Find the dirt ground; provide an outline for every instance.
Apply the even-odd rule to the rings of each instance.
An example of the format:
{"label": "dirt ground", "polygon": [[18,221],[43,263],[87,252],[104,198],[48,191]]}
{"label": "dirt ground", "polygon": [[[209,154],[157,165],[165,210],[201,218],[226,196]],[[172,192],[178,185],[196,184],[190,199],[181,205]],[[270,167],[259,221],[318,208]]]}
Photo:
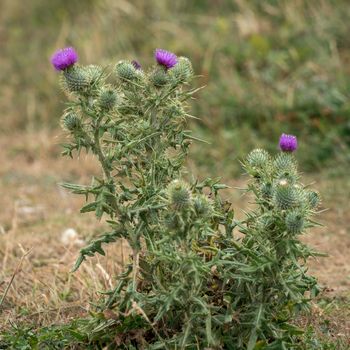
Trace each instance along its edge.
{"label": "dirt ground", "polygon": [[[0,137],[0,299],[6,292],[1,311],[5,317],[1,317],[0,328],[5,326],[7,322],[26,321],[48,324],[65,321],[76,315],[84,315],[89,308],[89,301],[98,300],[98,291],[110,288],[123,263],[129,257],[126,243],[121,241],[108,248],[106,257],[91,258],[74,274],[69,273],[81,246],[92,237],[105,229],[103,222],[98,223],[93,215],[78,214],[84,199],[70,194],[58,186],[59,182],[89,183],[91,175],[99,173],[92,155],[81,155],[80,160],[71,160],[60,157],[60,143],[64,142],[64,136],[59,132],[29,132]],[[349,312],[350,284],[350,213],[350,179],[344,176],[327,176],[318,174],[306,176],[305,183],[315,181],[314,187],[320,191],[323,197],[322,209],[328,208],[319,219],[325,226],[315,229],[303,239],[317,250],[327,253],[329,257],[310,261],[310,273],[318,277],[320,284],[326,288],[322,295],[327,302],[327,307],[321,310],[315,303],[314,318],[319,322],[320,318],[326,314],[333,326],[332,336],[350,336]],[[232,202],[238,216],[242,216],[241,208],[246,199],[240,197],[239,191],[233,189],[225,194]],[[245,178],[234,180],[224,179],[233,187],[242,187]]]}

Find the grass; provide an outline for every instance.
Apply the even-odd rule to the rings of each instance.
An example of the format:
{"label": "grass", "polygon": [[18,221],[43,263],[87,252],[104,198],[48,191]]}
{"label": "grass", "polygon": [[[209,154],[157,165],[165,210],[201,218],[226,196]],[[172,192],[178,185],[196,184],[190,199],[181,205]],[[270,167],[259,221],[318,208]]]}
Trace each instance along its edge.
{"label": "grass", "polygon": [[[5,293],[6,287],[10,286],[1,308],[0,333],[4,341],[18,338],[18,344],[44,344],[49,341],[47,349],[62,348],[63,341],[87,344],[87,338],[81,330],[82,325],[77,320],[86,318],[93,309],[90,303],[97,302],[100,291],[110,288],[122,266],[128,259],[128,248],[122,241],[108,248],[106,257],[91,258],[74,274],[69,273],[81,247],[73,243],[66,245],[61,240],[62,232],[69,227],[76,228],[81,239],[87,240],[103,230],[103,224],[97,222],[93,216],[79,214],[81,199],[67,193],[59,188],[57,183],[65,180],[87,183],[91,175],[97,173],[97,165],[92,157],[82,155],[78,162],[63,159],[59,156],[60,148],[58,144],[64,140],[60,132],[44,131],[37,133],[18,133],[1,139],[1,171],[0,192],[5,194],[0,198],[1,207],[0,222],[4,232],[0,237],[0,297]],[[322,220],[325,227],[314,231],[304,239],[317,249],[329,254],[328,258],[310,261],[310,273],[316,276],[325,289],[321,296],[314,304],[311,315],[305,315],[299,322],[305,330],[310,326],[314,328],[318,338],[323,344],[346,344],[350,338],[350,331],[348,322],[350,309],[350,271],[347,258],[350,242],[349,207],[347,195],[350,190],[350,180],[339,172],[337,176],[331,175],[306,175],[306,181],[316,178],[317,185],[323,196],[323,207],[330,209],[324,213]],[[240,195],[240,191],[231,189],[225,194],[233,203],[238,217],[244,215],[238,208],[249,205],[248,200]],[[35,208],[44,208],[44,215],[30,216],[20,210],[24,206]],[[240,177],[235,180],[226,179],[231,187],[242,187],[245,180]],[[11,279],[25,253],[21,267],[11,283]],[[22,349],[30,349],[29,345],[17,346]],[[336,349],[346,349],[346,345],[339,345]]]}
{"label": "grass", "polygon": [[198,85],[208,85],[193,103],[193,114],[202,117],[202,122],[196,125],[196,132],[213,143],[211,149],[197,147],[194,151],[196,162],[206,171],[220,175],[222,168],[231,175],[237,175],[239,171],[236,160],[258,145],[273,149],[270,140],[283,132],[297,133],[302,141],[300,159],[305,170],[319,169],[326,164],[349,163],[349,124],[350,108],[348,91],[350,86],[349,71],[350,43],[348,38],[350,11],[347,0],[297,1],[278,0],[260,1],[225,0],[193,2],[181,0],[175,2],[158,0],[144,1],[107,0],[85,1],[83,7],[78,0],[53,1],[33,0],[25,9],[17,1],[5,0],[2,5],[0,26],[5,39],[0,60],[4,68],[0,73],[0,105],[4,115],[0,128],[4,132],[18,128],[35,130],[39,125],[56,126],[62,107],[57,78],[49,62],[50,55],[58,48],[70,44],[76,46],[83,64],[102,62],[113,64],[122,58],[139,59],[144,66],[153,63],[152,52],[157,47],[162,47],[191,58],[199,78]]}

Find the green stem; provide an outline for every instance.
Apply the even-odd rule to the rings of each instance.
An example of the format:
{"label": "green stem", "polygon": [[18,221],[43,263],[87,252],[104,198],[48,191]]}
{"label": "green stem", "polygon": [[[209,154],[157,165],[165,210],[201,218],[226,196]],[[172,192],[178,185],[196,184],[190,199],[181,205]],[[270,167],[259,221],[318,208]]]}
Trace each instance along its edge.
{"label": "green stem", "polygon": [[94,125],[94,136],[93,149],[99,160],[102,166],[104,174],[106,179],[110,180],[112,179],[110,171],[104,155],[101,148],[99,137],[100,118],[98,118],[96,122],[96,125]]}

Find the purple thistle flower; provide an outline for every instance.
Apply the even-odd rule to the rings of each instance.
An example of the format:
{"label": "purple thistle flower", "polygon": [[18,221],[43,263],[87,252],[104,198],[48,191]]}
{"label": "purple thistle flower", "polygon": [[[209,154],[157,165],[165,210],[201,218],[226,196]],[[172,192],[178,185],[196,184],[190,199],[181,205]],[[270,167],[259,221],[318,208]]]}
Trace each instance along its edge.
{"label": "purple thistle flower", "polygon": [[280,149],[284,152],[292,152],[296,150],[298,146],[297,139],[297,137],[293,135],[283,134],[282,134],[280,138],[279,143]]}
{"label": "purple thistle flower", "polygon": [[77,53],[73,47],[69,47],[58,50],[52,55],[51,60],[52,65],[54,66],[56,70],[60,71],[64,70],[74,64],[78,61],[78,55]]}
{"label": "purple thistle flower", "polygon": [[162,65],[167,69],[171,68],[177,64],[178,60],[177,61],[177,57],[175,54],[165,50],[161,49],[156,49],[155,52],[155,58],[158,63],[158,64]]}
{"label": "purple thistle flower", "polygon": [[132,60],[131,63],[134,67],[136,70],[140,70],[142,68],[141,64],[137,61],[136,60]]}

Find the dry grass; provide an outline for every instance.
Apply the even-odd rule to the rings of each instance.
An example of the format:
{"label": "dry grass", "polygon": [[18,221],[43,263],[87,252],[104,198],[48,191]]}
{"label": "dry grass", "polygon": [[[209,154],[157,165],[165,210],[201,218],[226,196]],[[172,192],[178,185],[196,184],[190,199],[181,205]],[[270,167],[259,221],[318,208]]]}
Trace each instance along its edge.
{"label": "dry grass", "polygon": [[[66,321],[78,315],[85,315],[89,307],[89,301],[97,301],[98,291],[110,288],[114,283],[121,266],[128,258],[128,249],[126,243],[118,242],[107,249],[107,257],[90,258],[77,273],[71,274],[70,270],[79,251],[79,243],[64,244],[61,240],[62,232],[68,228],[74,228],[78,233],[80,239],[87,240],[105,229],[104,224],[97,222],[93,215],[79,214],[83,199],[69,194],[56,184],[64,180],[80,183],[89,183],[91,175],[98,173],[98,169],[92,156],[82,155],[78,161],[71,161],[61,158],[59,143],[65,140],[59,132],[51,133],[43,131],[36,133],[20,133],[9,136],[2,136],[0,143],[1,178],[0,183],[0,273],[0,300],[11,281],[11,277],[16,273],[2,305],[0,328],[5,327],[8,321],[27,321],[32,323],[49,324]],[[331,336],[350,337],[349,316],[349,308],[350,266],[348,262],[350,243],[350,222],[348,196],[350,192],[350,180],[346,178],[331,178],[316,175],[317,187],[323,195],[323,206],[330,208],[322,217],[324,228],[316,229],[304,239],[320,251],[328,253],[329,257],[310,262],[310,272],[318,277],[321,284],[327,287],[321,298],[327,301],[325,307],[321,309],[316,305],[310,318],[304,319],[303,323],[324,324],[322,320],[328,320],[331,330]],[[242,201],[246,203],[246,199],[240,198],[238,190],[227,194],[234,203],[235,208],[242,208]],[[241,187],[243,180],[228,181],[231,186]],[[21,258],[25,254],[20,270],[15,273]],[[237,209],[237,215],[242,216],[241,212]]]}

